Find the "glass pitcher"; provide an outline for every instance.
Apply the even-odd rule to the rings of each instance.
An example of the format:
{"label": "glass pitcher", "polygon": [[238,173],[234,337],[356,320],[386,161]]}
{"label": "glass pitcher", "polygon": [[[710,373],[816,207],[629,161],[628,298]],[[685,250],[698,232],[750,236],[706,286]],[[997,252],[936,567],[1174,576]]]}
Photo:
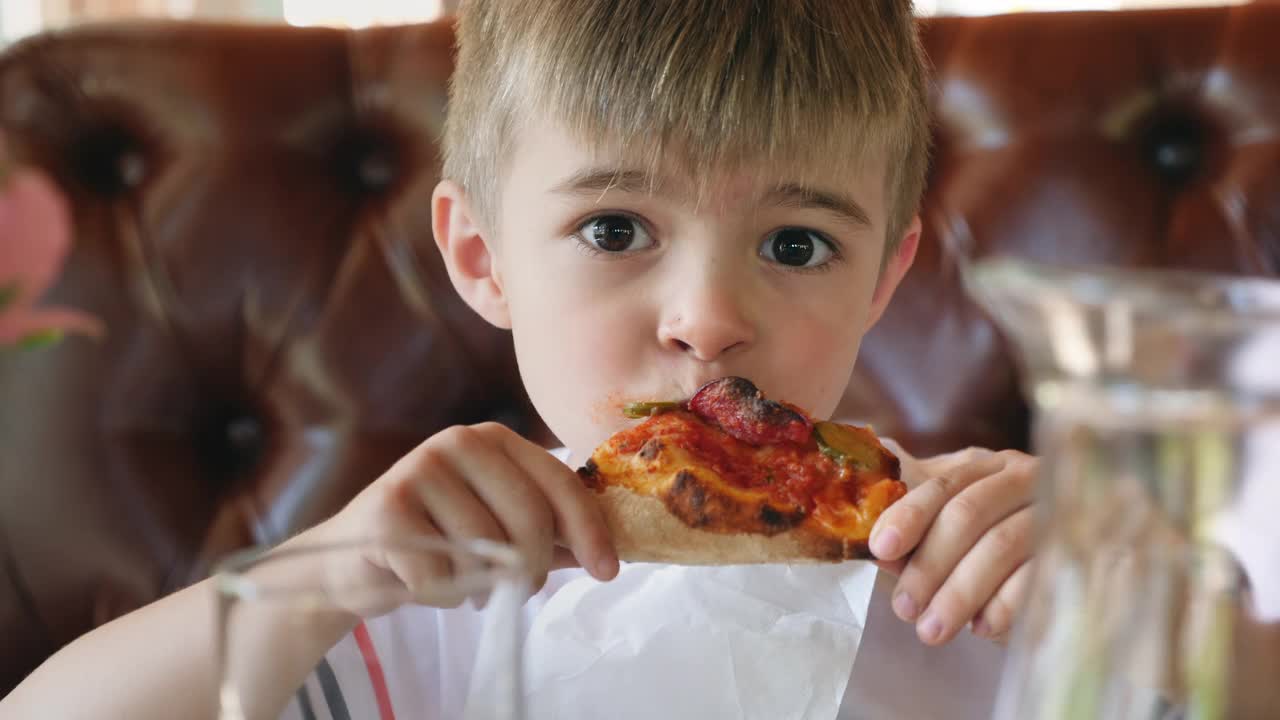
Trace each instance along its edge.
{"label": "glass pitcher", "polygon": [[1034,448],[1044,458],[1037,499],[1037,551],[1034,578],[1010,645],[994,715],[997,720],[1096,720],[1183,718],[1206,720],[1238,716],[1232,708],[1239,680],[1266,668],[1245,668],[1240,654],[1245,575],[1225,546],[1232,526],[1250,506],[1244,502],[1280,473],[1280,283],[1163,271],[1075,270],[996,258],[965,268],[965,285],[1013,344],[1035,417]]}

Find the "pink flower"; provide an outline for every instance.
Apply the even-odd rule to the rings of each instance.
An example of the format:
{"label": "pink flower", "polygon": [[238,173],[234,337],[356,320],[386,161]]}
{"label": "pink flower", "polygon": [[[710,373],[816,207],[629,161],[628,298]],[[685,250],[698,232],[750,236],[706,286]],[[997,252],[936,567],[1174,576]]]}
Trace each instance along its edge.
{"label": "pink flower", "polygon": [[71,247],[71,225],[65,201],[53,183],[36,170],[21,169],[6,173],[4,151],[0,145],[0,348],[16,343],[36,343],[57,338],[66,333],[78,333],[100,338],[104,331],[102,324],[91,316],[68,308],[44,307],[37,305],[56,278]]}

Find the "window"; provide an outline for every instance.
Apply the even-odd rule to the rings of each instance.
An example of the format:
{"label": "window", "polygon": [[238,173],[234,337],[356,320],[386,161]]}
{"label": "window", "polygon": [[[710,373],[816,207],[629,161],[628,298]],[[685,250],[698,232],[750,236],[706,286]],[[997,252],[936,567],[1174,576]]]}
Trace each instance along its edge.
{"label": "window", "polygon": [[[160,17],[226,19],[274,22],[283,21],[297,25],[328,25],[352,27],[430,21],[452,11],[460,0],[0,0],[0,44],[44,29],[64,26],[75,22],[136,17]],[[959,14],[978,15],[1037,10],[1120,9],[1239,3],[1247,0],[915,0],[921,15]]]}
{"label": "window", "polygon": [[377,24],[392,24],[428,21],[442,16],[445,11],[442,0],[414,0],[410,2],[402,0],[330,0],[282,0],[282,14],[286,22],[295,25],[331,25],[353,27],[365,27]]}
{"label": "window", "polygon": [[135,17],[165,17],[276,22],[283,21],[297,25],[327,25],[353,27],[431,21],[453,10],[459,0],[0,0],[0,44],[46,29],[61,27],[78,22],[108,20]]}
{"label": "window", "polygon": [[1239,4],[1248,0],[916,0],[916,6],[920,15],[984,15],[1028,11],[1088,10],[1115,10],[1204,5]]}

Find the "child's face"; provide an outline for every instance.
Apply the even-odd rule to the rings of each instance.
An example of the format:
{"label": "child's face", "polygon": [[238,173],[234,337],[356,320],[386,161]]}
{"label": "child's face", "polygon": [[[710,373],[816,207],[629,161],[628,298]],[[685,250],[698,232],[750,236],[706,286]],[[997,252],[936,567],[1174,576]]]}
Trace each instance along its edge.
{"label": "child's face", "polygon": [[610,434],[628,423],[618,410],[626,401],[688,398],[702,383],[728,374],[748,377],[770,396],[796,404],[818,417],[830,417],[847,385],[863,334],[876,321],[915,253],[918,222],[881,273],[887,216],[883,161],[837,174],[810,173],[824,182],[800,187],[795,179],[754,171],[712,179],[700,205],[689,177],[643,175],[624,158],[589,149],[552,125],[522,129],[501,188],[498,225],[490,235],[471,220],[459,188],[444,183],[436,196],[436,230],[456,284],[469,303],[494,324],[511,327],[522,378],[539,413],[579,462]]}

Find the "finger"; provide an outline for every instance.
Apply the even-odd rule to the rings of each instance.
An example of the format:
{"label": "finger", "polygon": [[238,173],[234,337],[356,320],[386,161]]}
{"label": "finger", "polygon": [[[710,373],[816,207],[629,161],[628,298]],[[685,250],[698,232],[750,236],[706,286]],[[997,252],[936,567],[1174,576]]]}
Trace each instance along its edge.
{"label": "finger", "polygon": [[1031,562],[1024,562],[1000,587],[996,593],[974,619],[972,630],[973,634],[1002,644],[1006,642],[1019,612],[1025,602],[1030,585],[1033,568]]}
{"label": "finger", "polygon": [[509,540],[524,560],[531,585],[540,586],[544,581],[552,560],[555,523],[549,503],[538,486],[521,467],[506,454],[501,439],[491,430],[477,428],[456,428],[447,439],[451,462],[455,471],[500,526],[504,540]]}
{"label": "finger", "polygon": [[914,621],[919,610],[929,604],[934,593],[952,573],[958,564],[988,530],[1031,502],[1030,480],[1015,468],[1007,468],[967,486],[943,505],[922,540],[915,548],[902,573],[894,593],[894,606],[903,620]]}
{"label": "finger", "polygon": [[868,542],[873,553],[879,560],[897,560],[905,555],[920,542],[943,506],[953,497],[974,482],[999,470],[1004,462],[997,456],[993,455],[955,469],[952,473],[931,478],[907,494],[884,511],[873,528]]}
{"label": "finger", "polygon": [[900,577],[907,564],[908,559],[904,558],[899,560],[889,561],[873,560],[872,562],[880,569],[889,573],[895,577]]}
{"label": "finger", "polygon": [[559,533],[582,567],[598,580],[611,580],[619,570],[618,558],[598,501],[573,471],[549,453],[507,430],[505,447],[512,458],[529,472],[530,476],[542,489],[551,506]]}
{"label": "finger", "polygon": [[413,486],[422,504],[422,508],[445,537],[457,540],[483,539],[503,543],[508,541],[506,534],[490,510],[463,477],[445,462],[440,462],[423,471],[428,475],[417,478]]}
{"label": "finger", "polygon": [[[425,514],[444,537],[452,541],[487,540],[506,544],[507,538],[500,525],[489,510],[462,478],[444,459],[436,459],[420,468],[421,474],[414,477],[411,486],[419,501],[418,511]],[[480,565],[475,557],[461,549],[448,555],[455,576],[478,570]]]}
{"label": "finger", "polygon": [[971,447],[942,454],[916,461],[931,476],[935,476],[947,474],[958,468],[995,455],[992,451],[975,447]]}
{"label": "finger", "polygon": [[581,568],[580,564],[574,556],[571,550],[562,546],[556,546],[553,555],[551,566],[551,570],[556,570],[570,568]]}
{"label": "finger", "polygon": [[510,473],[509,480],[502,480],[498,473],[477,477],[472,480],[478,493],[489,506],[515,546],[527,560],[530,582],[537,588],[543,584],[554,560],[555,519],[549,502],[535,482],[525,472],[504,458]]}
{"label": "finger", "polygon": [[987,604],[1000,588],[1030,556],[1034,510],[1028,507],[1012,515],[988,531],[961,561],[932,599],[917,625],[917,634],[925,644],[936,645],[946,643]]}
{"label": "finger", "polygon": [[[380,529],[392,540],[380,545],[383,557],[372,559],[373,565],[388,569],[409,592],[415,602],[436,607],[457,607],[467,595],[457,591],[454,581],[455,569],[449,552],[414,546],[413,538],[439,539],[443,536],[424,511],[416,489],[411,482],[401,486],[401,492],[392,499],[399,506],[377,516],[385,519],[387,525]],[[409,539],[399,543],[398,538]]]}

